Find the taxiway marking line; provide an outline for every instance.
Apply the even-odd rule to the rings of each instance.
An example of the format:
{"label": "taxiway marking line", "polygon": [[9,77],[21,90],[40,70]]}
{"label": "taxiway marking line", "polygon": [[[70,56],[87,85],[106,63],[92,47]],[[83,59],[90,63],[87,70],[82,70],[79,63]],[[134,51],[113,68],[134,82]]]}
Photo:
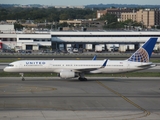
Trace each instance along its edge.
{"label": "taxiway marking line", "polygon": [[[118,92],[110,88],[101,82],[97,80],[96,82],[101,86],[110,91],[118,96],[122,98],[126,101],[134,106],[140,110],[144,112],[145,115],[138,117],[139,118],[146,117],[150,115],[151,113],[137,104],[132,101]],[[135,119],[134,117],[133,119]]]}

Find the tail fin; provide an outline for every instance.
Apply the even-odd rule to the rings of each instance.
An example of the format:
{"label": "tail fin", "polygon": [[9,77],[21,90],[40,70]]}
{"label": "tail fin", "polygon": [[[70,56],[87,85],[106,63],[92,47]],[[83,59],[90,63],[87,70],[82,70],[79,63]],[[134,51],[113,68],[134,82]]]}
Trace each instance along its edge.
{"label": "tail fin", "polygon": [[97,59],[97,55],[94,55],[94,56],[92,60],[96,60]]}
{"label": "tail fin", "polygon": [[128,60],[128,61],[139,62],[149,62],[149,60],[153,51],[153,50],[158,38],[151,38],[146,42],[145,42],[143,46],[138,49]]}

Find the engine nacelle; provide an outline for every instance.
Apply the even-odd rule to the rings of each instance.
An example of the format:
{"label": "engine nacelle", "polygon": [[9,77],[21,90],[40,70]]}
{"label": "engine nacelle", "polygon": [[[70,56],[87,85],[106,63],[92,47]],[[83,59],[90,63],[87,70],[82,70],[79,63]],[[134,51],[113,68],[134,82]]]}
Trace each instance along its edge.
{"label": "engine nacelle", "polygon": [[77,77],[78,76],[74,73],[76,72],[68,71],[62,71],[62,73],[61,71],[59,75],[61,78],[65,78],[64,79]]}

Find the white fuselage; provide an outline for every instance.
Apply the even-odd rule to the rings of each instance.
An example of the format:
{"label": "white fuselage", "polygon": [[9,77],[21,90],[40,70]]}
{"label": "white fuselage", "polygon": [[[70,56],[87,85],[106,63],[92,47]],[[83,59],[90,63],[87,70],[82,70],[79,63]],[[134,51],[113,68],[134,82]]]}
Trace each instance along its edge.
{"label": "white fuselage", "polygon": [[[123,61],[116,61],[108,60],[106,66],[104,67],[102,67],[104,60],[20,60],[22,61],[17,61],[9,64],[9,66],[5,67],[4,70],[6,72],[15,72],[19,73],[40,72],[52,72],[59,73],[63,71],[71,71],[79,73],[83,71],[85,74],[85,72],[90,73],[119,73],[128,72],[145,69],[149,68],[152,66],[147,66],[147,64],[151,64],[149,63],[133,62],[125,60]],[[143,65],[145,66],[146,65],[146,67],[138,67]],[[92,69],[93,67],[93,71]],[[85,70],[86,68],[86,72]]]}

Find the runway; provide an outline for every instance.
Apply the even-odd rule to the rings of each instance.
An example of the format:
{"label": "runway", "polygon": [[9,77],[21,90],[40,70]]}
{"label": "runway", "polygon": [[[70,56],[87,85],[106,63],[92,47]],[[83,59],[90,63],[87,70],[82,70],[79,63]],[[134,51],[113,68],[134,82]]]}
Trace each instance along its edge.
{"label": "runway", "polygon": [[160,82],[159,78],[124,78],[126,77],[118,78],[113,77],[107,78],[100,78],[96,77],[88,78],[88,81],[81,82],[76,79],[63,80],[56,77],[52,78],[44,77],[26,78],[26,81],[21,81],[21,78],[17,77],[0,77],[0,119],[8,120],[12,119],[21,120],[25,119],[26,120],[34,119],[41,120],[91,120],[101,120],[130,119],[151,120],[149,119],[159,120],[160,116]]}

